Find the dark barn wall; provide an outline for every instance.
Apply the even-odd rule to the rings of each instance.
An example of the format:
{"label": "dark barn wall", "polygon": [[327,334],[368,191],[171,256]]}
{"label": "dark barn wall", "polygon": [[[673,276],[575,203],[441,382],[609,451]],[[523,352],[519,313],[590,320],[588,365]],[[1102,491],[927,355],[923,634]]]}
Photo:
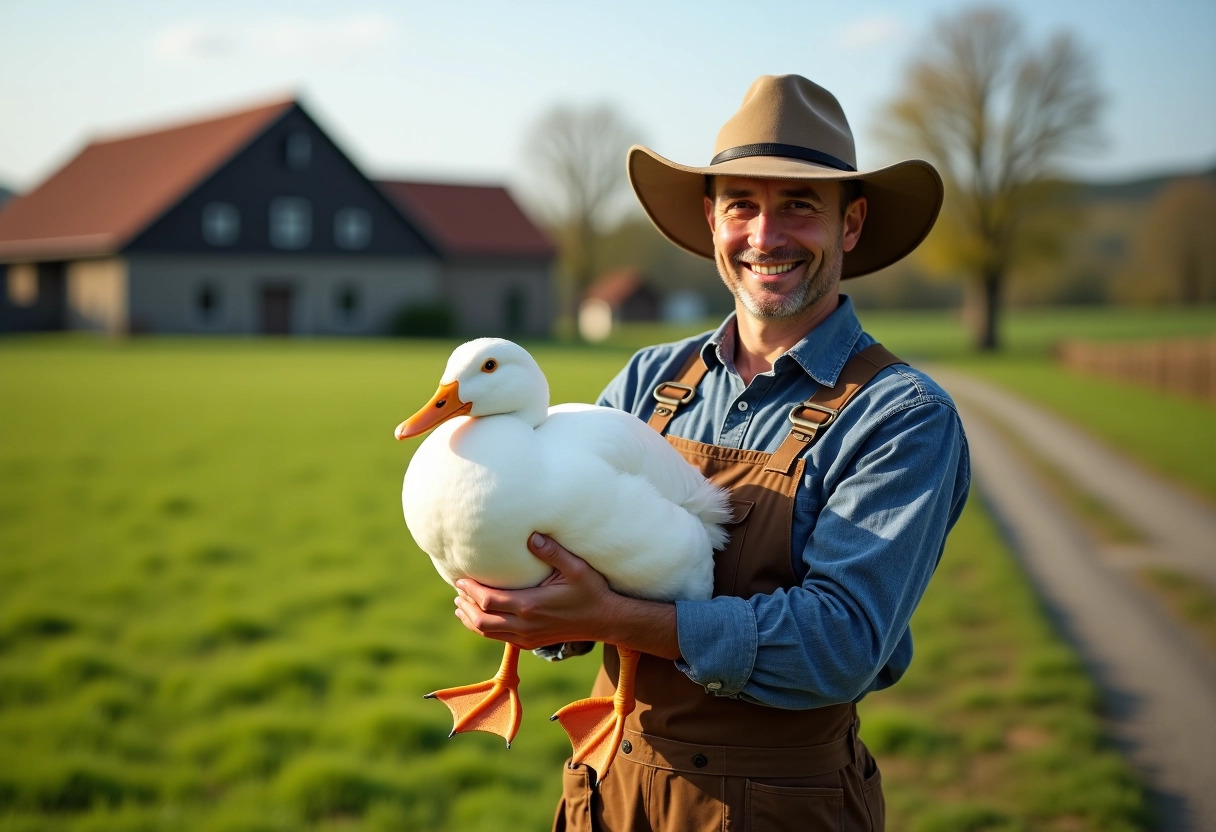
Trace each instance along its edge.
{"label": "dark barn wall", "polygon": [[[357,256],[411,255],[434,254],[434,249],[398,212],[369,180],[367,180],[298,105],[145,231],[127,249],[133,252],[229,252],[235,254],[280,253],[269,241],[270,202],[277,197],[302,197],[311,204],[311,242],[304,248],[288,252],[294,257],[303,254]],[[204,239],[202,231],[203,207],[215,201],[235,205],[240,217],[239,238],[229,246],[214,246]],[[371,238],[367,247],[352,251],[338,246],[334,238],[334,217],[340,209],[349,207],[364,209],[371,218]],[[306,165],[296,170],[288,163],[287,142],[296,133],[309,136],[310,157]]]}

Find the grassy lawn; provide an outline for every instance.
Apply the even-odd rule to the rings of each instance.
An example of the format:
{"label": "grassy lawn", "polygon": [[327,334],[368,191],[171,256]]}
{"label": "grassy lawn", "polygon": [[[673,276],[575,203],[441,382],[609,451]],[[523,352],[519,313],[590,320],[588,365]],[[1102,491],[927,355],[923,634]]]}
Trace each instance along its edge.
{"label": "grassy lawn", "polygon": [[[485,679],[497,668],[500,647],[468,634],[452,617],[451,592],[410,540],[399,511],[399,483],[413,445],[393,442],[390,430],[432,393],[451,344],[434,342],[297,342],[167,339],[107,343],[83,337],[0,339],[0,830],[226,830],[488,830],[548,828],[568,744],[548,715],[589,688],[594,662],[522,662],[525,723],[510,752],[497,737],[473,734],[451,739],[447,709],[420,697],[436,687]],[[1142,799],[1125,766],[1099,742],[1094,692],[1073,655],[1052,636],[1016,568],[975,499],[914,622],[919,655],[907,680],[865,702],[865,734],[884,762],[893,830],[1133,829],[1142,817]],[[622,362],[629,345],[604,348],[534,347],[559,401],[591,400]]]}

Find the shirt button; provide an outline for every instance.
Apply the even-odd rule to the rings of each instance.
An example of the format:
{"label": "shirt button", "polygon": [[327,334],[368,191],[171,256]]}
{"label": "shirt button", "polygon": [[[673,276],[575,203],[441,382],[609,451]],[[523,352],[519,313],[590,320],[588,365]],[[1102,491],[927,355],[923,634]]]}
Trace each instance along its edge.
{"label": "shirt button", "polygon": [[739,401],[736,408],[740,411],[746,411],[748,408],[748,403],[745,401]]}
{"label": "shirt button", "polygon": [[711,691],[716,691],[722,689],[722,683],[718,681],[714,681],[707,684],[706,688]]}
{"label": "shirt button", "polygon": [[692,759],[693,765],[697,768],[703,768],[708,764],[708,760],[706,756],[702,754],[697,754]]}
{"label": "shirt button", "polygon": [[621,746],[621,750],[626,754],[630,754],[632,750],[632,746],[630,740],[623,740]]}

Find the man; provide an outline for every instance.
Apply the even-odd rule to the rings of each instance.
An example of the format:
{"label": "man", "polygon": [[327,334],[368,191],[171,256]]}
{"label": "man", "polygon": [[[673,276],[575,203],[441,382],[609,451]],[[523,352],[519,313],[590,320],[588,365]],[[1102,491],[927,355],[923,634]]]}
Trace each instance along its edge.
{"label": "man", "polygon": [[715,598],[695,601],[649,602],[618,595],[584,562],[552,540],[534,534],[530,549],[554,568],[552,577],[534,590],[502,591],[460,580],[457,615],[473,631],[527,648],[588,639],[606,644],[596,691],[610,696],[619,666],[615,645],[641,650],[634,710],[610,775],[599,784],[585,766],[567,767],[556,829],[883,829],[883,803],[877,766],[857,736],[856,701],[900,679],[913,655],[908,624],[965,502],[970,480],[966,440],[952,401],[929,377],[900,363],[863,331],[839,282],[890,265],[916,247],[933,226],[942,200],[941,180],[930,164],[912,160],[871,172],[857,172],[851,130],[834,96],[801,76],[760,77],[721,131],[710,166],[679,166],[640,146],[630,149],[630,181],[649,216],[669,240],[713,260],[735,299],[735,312],[713,334],[641,350],[609,385],[600,401],[645,418],[708,477],[732,490],[731,543],[715,557]]}

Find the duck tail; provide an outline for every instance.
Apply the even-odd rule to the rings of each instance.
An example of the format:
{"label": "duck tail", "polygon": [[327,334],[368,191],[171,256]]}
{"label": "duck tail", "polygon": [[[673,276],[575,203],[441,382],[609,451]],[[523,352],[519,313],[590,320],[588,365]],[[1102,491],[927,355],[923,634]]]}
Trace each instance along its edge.
{"label": "duck tail", "polygon": [[700,520],[704,527],[714,550],[720,550],[725,546],[728,536],[722,525],[730,522],[732,518],[729,490],[715,485],[706,479],[685,504],[685,508],[692,513]]}

